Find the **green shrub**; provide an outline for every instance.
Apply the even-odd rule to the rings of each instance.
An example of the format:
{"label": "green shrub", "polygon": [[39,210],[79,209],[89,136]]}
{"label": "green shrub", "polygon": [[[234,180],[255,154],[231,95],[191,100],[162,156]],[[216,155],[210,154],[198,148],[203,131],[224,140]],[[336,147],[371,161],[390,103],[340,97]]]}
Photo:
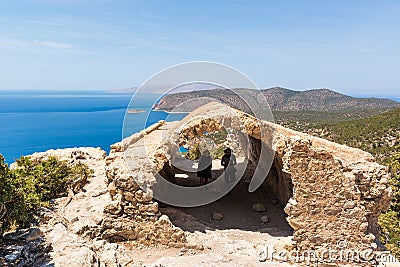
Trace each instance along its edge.
{"label": "green shrub", "polygon": [[20,188],[16,187],[13,183],[14,176],[8,167],[8,165],[4,163],[4,157],[0,154],[0,239],[3,232],[8,229],[15,225],[16,219],[14,218],[20,218],[25,216],[25,210],[23,209],[24,205],[23,196],[20,191]]}
{"label": "green shrub", "polygon": [[40,161],[34,161],[27,157],[22,157],[17,161],[17,167],[11,171],[4,162],[4,158],[0,156],[0,190],[1,194],[0,199],[0,234],[12,227],[24,227],[31,220],[33,215],[38,208],[42,206],[49,206],[49,201],[55,198],[67,195],[69,188],[75,192],[79,191],[86,182],[90,172],[86,165],[78,163],[77,165],[71,166],[67,162],[59,160],[53,157]]}
{"label": "green shrub", "polygon": [[211,155],[213,159],[221,159],[224,154],[224,151],[225,147],[223,146],[221,146],[211,152]]}
{"label": "green shrub", "polygon": [[[391,178],[389,181],[389,185],[390,185],[392,189],[393,195],[391,206],[391,210],[392,210],[398,213],[400,212],[400,153],[397,153],[393,158],[390,164],[389,163],[389,167],[391,174]],[[397,149],[400,149],[400,147],[397,147]]]}
{"label": "green shrub", "polygon": [[387,248],[391,253],[397,257],[400,257],[400,222],[399,213],[392,210],[383,213],[379,216],[379,220],[380,238],[382,242]]}
{"label": "green shrub", "polygon": [[201,155],[200,146],[199,148],[199,143],[197,143],[193,145],[194,146],[190,148],[186,154],[186,158],[191,160],[195,160],[199,159],[199,158]]}
{"label": "green shrub", "polygon": [[190,140],[189,144],[194,144],[189,148],[188,152],[184,153],[186,158],[192,160],[197,160],[201,156],[201,152],[205,150],[209,150],[211,155],[213,159],[220,159],[224,154],[223,152],[224,148],[223,144],[226,140],[228,134],[226,130],[223,129],[221,130],[207,133],[194,137],[194,139]]}
{"label": "green shrub", "polygon": [[391,176],[389,183],[392,189],[393,195],[391,205],[388,211],[381,214],[379,218],[379,223],[381,236],[380,237],[382,242],[395,256],[400,257],[400,153],[397,153],[392,159],[391,163],[389,165]]}

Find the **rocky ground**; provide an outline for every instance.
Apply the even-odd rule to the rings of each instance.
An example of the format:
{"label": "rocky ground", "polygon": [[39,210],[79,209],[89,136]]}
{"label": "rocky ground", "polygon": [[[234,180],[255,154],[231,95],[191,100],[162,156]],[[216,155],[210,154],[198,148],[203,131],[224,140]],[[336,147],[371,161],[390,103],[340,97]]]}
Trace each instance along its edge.
{"label": "rocky ground", "polygon": [[201,232],[188,233],[188,239],[190,243],[202,244],[204,249],[200,250],[182,248],[184,249],[152,249],[140,247],[131,249],[132,253],[140,259],[138,262],[144,266],[236,266],[290,266],[286,263],[272,262],[260,262],[259,257],[259,253],[264,250],[267,245],[269,248],[280,246],[286,242],[288,237],[275,238],[267,233],[246,231],[235,229],[229,229],[227,230],[208,230]]}
{"label": "rocky ground", "polygon": [[14,232],[4,234],[2,243],[0,243],[0,262],[1,266],[45,266],[51,260],[50,255],[51,248],[51,244],[45,242],[44,238],[43,233],[39,228],[33,227],[29,229],[24,229]]}

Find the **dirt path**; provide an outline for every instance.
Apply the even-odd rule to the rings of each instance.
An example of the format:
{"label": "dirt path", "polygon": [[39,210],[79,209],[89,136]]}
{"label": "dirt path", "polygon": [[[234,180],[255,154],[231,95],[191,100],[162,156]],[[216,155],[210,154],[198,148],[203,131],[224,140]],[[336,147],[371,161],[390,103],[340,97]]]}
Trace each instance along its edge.
{"label": "dirt path", "polygon": [[[195,221],[204,225],[204,229],[197,228],[193,229],[183,221],[180,221],[180,217],[173,213],[171,215],[170,209],[162,209],[161,212],[165,212],[170,218],[174,225],[181,227],[184,230],[189,232],[200,231],[204,232],[205,229],[217,230],[236,229],[248,231],[260,231],[260,229],[275,229],[270,231],[270,235],[285,236],[291,235],[291,228],[286,221],[284,212],[281,207],[270,199],[265,191],[261,188],[252,193],[248,192],[248,183],[239,183],[232,191],[220,199],[210,204],[193,208],[179,208],[179,210],[188,215],[192,216]],[[257,212],[251,208],[255,203],[259,203],[265,206],[266,212]],[[224,217],[220,221],[212,219],[212,215],[215,211]],[[261,217],[265,215],[269,216],[269,222],[266,224],[261,221]]]}
{"label": "dirt path", "polygon": [[[239,184],[232,192],[219,200],[208,205],[195,208],[177,208],[167,207],[161,208],[161,212],[168,215],[174,225],[181,227],[186,232],[190,246],[203,248],[202,250],[196,249],[179,249],[173,248],[151,249],[143,247],[139,248],[131,248],[132,252],[143,266],[262,266],[290,266],[286,263],[272,262],[259,262],[259,253],[267,247],[271,249],[278,249],[290,242],[292,231],[285,219],[285,215],[281,207],[269,199],[263,190],[258,190],[251,194],[247,190],[247,184]],[[266,206],[266,212],[257,212],[251,208],[254,203],[260,203]],[[224,217],[219,221],[212,219],[212,212],[218,212]],[[268,223],[261,223],[260,217],[266,215],[270,218]]]}

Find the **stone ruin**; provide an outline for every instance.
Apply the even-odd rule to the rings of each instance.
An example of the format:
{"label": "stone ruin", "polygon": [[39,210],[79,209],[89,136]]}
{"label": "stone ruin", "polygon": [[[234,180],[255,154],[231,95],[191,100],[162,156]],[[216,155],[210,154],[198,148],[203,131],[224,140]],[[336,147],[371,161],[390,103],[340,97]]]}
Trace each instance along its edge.
{"label": "stone ruin", "polygon": [[[164,215],[159,214],[157,200],[152,198],[152,185],[157,182],[154,173],[163,173],[166,178],[174,173],[169,164],[173,152],[168,138],[162,138],[162,143],[155,136],[168,135],[174,137],[177,143],[191,136],[224,128],[232,130],[238,127],[238,122],[245,127],[239,131],[250,139],[250,145],[246,148],[249,152],[249,163],[263,161],[259,156],[260,143],[265,143],[274,153],[273,163],[262,186],[266,187],[278,200],[283,207],[290,225],[293,229],[293,242],[286,247],[290,250],[324,250],[345,240],[347,249],[368,250],[376,250],[379,244],[378,229],[378,215],[390,205],[391,191],[388,185],[388,173],[386,167],[377,164],[369,153],[288,129],[266,121],[262,121],[240,111],[235,111],[239,120],[235,121],[226,116],[223,107],[211,103],[196,112],[200,113],[215,114],[211,117],[179,122],[160,122],[112,146],[112,150],[106,160],[106,173],[109,192],[114,202],[105,207],[107,227],[103,228],[102,238],[114,240],[135,240],[148,244],[152,243],[176,246],[185,243],[185,235],[179,228],[175,228]],[[262,136],[260,131],[261,125],[269,132]]]}

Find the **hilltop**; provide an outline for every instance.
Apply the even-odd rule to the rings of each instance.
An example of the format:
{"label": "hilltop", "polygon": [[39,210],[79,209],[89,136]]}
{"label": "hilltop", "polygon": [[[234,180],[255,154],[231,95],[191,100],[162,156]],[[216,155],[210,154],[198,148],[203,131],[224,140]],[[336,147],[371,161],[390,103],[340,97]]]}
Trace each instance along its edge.
{"label": "hilltop", "polygon": [[[358,98],[345,95],[329,89],[316,89],[304,91],[296,91],[279,87],[260,90],[270,106],[272,111],[282,112],[305,111],[322,111],[324,112],[373,109],[383,109],[387,110],[400,105],[400,103],[389,99],[373,98]],[[184,111],[188,112],[213,100],[217,100],[232,107],[236,108],[245,112],[249,112],[249,106],[235,93],[240,92],[245,93],[250,96],[256,96],[257,90],[238,88],[233,90],[223,89],[216,89],[177,93],[164,96],[158,103],[155,108],[167,111],[174,110],[178,106],[179,111]]]}

